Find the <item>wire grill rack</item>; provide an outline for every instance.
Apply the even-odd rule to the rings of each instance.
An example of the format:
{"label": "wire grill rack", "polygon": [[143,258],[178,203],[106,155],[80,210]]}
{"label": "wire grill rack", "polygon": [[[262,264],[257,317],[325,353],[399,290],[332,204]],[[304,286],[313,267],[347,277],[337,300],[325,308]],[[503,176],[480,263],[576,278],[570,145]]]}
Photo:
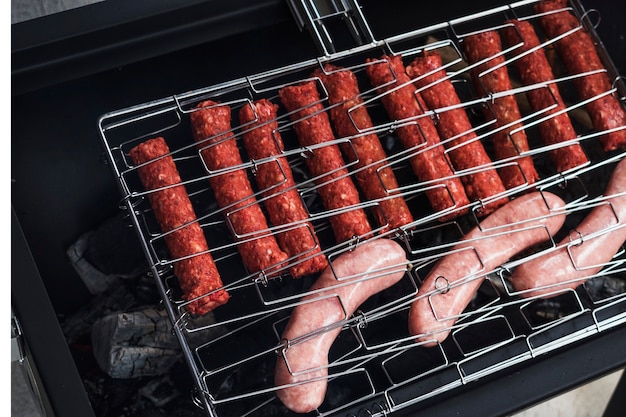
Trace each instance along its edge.
{"label": "wire grill rack", "polygon": [[[542,251],[548,251],[595,206],[606,203],[602,193],[615,165],[626,155],[623,151],[604,152],[597,139],[604,133],[593,129],[584,107],[588,100],[579,100],[573,87],[575,80],[587,74],[566,74],[553,47],[555,40],[543,37],[542,49],[550,56],[558,86],[590,163],[567,172],[557,172],[547,154],[562,145],[544,145],[539,139],[538,127],[546,114],[529,110],[525,97],[528,91],[548,86],[515,84],[513,90],[482,96],[476,93],[460,44],[467,35],[502,27],[506,20],[515,18],[531,22],[541,34],[531,0],[503,6],[381,40],[374,39],[356,1],[348,8],[325,14],[309,9],[298,12],[301,25],[326,35],[330,19],[349,19],[353,32],[361,29],[360,44],[338,52],[325,35],[318,39],[323,55],[308,61],[138,105],[103,115],[98,123],[103,143],[122,194],[121,204],[140,237],[153,274],[198,389],[193,398],[210,416],[290,415],[277,398],[273,378],[274,366],[285,343],[280,336],[291,313],[308,291],[315,276],[295,279],[289,275],[288,265],[271,273],[246,271],[235,247],[250,236],[234,236],[228,210],[218,207],[207,179],[225,172],[207,169],[192,138],[189,119],[197,104],[209,99],[237,110],[262,97],[280,105],[279,89],[308,79],[316,82],[326,112],[331,108],[323,83],[311,74],[328,62],[353,71],[359,81],[362,102],[374,120],[374,127],[358,134],[377,133],[387,153],[384,165],[392,168],[400,184],[394,192],[406,199],[415,221],[392,230],[381,225],[370,234],[340,243],[335,240],[328,220],[343,210],[328,211],[321,205],[316,181],[307,171],[305,160],[317,147],[302,147],[298,142],[289,112],[280,107],[277,121],[285,146],[282,155],[261,160],[248,160],[240,138],[249,127],[232,120],[232,132],[244,157],[242,165],[231,168],[246,171],[253,185],[258,167],[285,157],[292,169],[323,253],[331,260],[368,239],[393,238],[404,246],[411,266],[399,283],[367,300],[354,314],[335,324],[343,329],[329,352],[328,389],[324,403],[314,412],[319,415],[383,415],[411,406],[491,374],[625,323],[626,319],[626,286],[623,249],[595,276],[574,290],[561,291],[550,299],[520,297],[507,282],[513,268]],[[396,131],[416,120],[391,120],[381,104],[382,97],[366,78],[367,59],[400,54],[406,63],[426,50],[436,51],[443,57],[447,76],[454,84],[478,140],[492,153],[493,122],[486,120],[481,111],[500,96],[514,95],[522,110],[522,121],[531,147],[524,155],[532,157],[540,177],[536,183],[517,186],[496,197],[514,198],[534,189],[559,195],[566,203],[566,225],[545,244],[473,279],[485,278],[473,300],[457,320],[448,339],[429,348],[415,342],[407,330],[407,313],[415,297],[427,297],[418,290],[429,269],[481,221],[480,211],[488,201],[473,201],[467,207],[455,206],[449,212],[468,211],[454,220],[441,222],[424,195],[434,184],[416,180],[408,160],[423,148],[403,149]],[[214,310],[215,324],[201,327],[187,310],[171,266],[177,260],[170,257],[134,165],[127,154],[133,146],[157,136],[165,137],[227,290],[232,295],[229,303]],[[624,107],[626,89],[595,33],[596,14],[571,1],[566,8],[580,18],[580,29],[591,33],[614,88],[603,93],[616,96]],[[213,328],[216,336],[199,345],[190,344],[189,334]],[[372,219],[381,201],[363,201],[361,207]],[[423,116],[437,121],[440,114],[449,109],[428,109]],[[319,147],[350,143],[355,137],[339,137]],[[512,68],[512,49],[504,51],[506,68]],[[257,202],[265,211],[263,190],[255,189]],[[496,167],[516,165],[516,160],[493,161]],[[280,233],[285,226],[271,225],[266,233]],[[355,163],[346,162],[345,168],[354,176]],[[454,171],[456,177],[472,172]]]}

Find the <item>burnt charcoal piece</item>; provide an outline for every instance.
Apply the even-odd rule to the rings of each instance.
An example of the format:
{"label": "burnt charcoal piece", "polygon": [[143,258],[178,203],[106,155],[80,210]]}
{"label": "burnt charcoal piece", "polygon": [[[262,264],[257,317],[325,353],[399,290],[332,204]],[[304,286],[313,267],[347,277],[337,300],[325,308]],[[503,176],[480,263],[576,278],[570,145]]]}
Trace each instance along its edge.
{"label": "burnt charcoal piece", "polygon": [[126,219],[127,213],[124,211],[106,220],[95,230],[89,234],[87,248],[84,254],[85,259],[104,274],[112,274],[124,277],[135,277],[148,268],[143,251],[134,228],[130,227],[129,221]]}
{"label": "burnt charcoal piece", "polygon": [[88,290],[92,294],[99,294],[120,285],[121,280],[133,280],[149,269],[134,229],[129,226],[122,216],[118,215],[107,220],[95,230],[85,232],[66,250],[66,254],[72,266]]}
{"label": "burnt charcoal piece", "polygon": [[551,323],[578,312],[582,309],[577,297],[573,292],[567,292],[558,296],[546,299],[537,299],[533,301],[524,309],[526,318],[531,326],[535,328]]}
{"label": "burnt charcoal piece", "polygon": [[[172,333],[172,323],[164,310],[149,307],[138,311],[117,313],[110,314],[97,321],[92,327],[92,342],[94,355],[101,369],[114,378],[133,378],[143,376],[153,376],[166,374],[173,365],[183,357],[176,337]],[[199,343],[214,337],[214,330],[194,332],[188,336],[189,341]],[[209,312],[201,318],[202,322],[197,324],[213,324],[213,315]]]}
{"label": "burnt charcoal piece", "polygon": [[584,283],[584,287],[594,301],[598,301],[613,297],[622,294],[626,291],[626,280],[622,277],[618,277],[609,275],[607,276],[601,276],[588,280]]}

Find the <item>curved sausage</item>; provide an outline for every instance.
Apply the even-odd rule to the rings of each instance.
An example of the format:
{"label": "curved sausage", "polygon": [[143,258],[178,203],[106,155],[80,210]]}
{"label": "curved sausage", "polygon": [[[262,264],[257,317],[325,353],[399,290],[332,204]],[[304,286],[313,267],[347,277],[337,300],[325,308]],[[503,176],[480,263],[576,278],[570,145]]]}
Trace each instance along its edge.
{"label": "curved sausage", "polygon": [[[534,49],[540,46],[540,41],[531,23],[527,21],[510,20],[506,22],[511,26],[505,26],[501,32],[504,43],[510,47],[521,44],[515,51],[516,56],[526,54],[513,61],[523,84],[529,86],[537,84],[547,83],[548,88],[541,88],[531,89],[526,93],[531,108],[536,112],[543,111],[542,117],[551,116],[539,124],[539,132],[542,139],[547,145],[555,145],[566,141],[575,140],[578,136],[567,113],[555,114],[565,110],[565,105],[557,86],[554,82],[554,75],[543,49]],[[588,159],[580,144],[576,143],[571,145],[560,147],[549,152],[551,159],[558,173],[563,172],[583,165],[588,163]],[[545,111],[544,110],[557,104],[554,108]]]}
{"label": "curved sausage", "polygon": [[[492,162],[483,145],[477,138],[466,112],[463,108],[455,108],[450,110],[438,112],[439,121],[437,128],[442,139],[451,139],[448,146],[456,147],[449,152],[451,163],[458,170],[470,170],[474,168],[481,167],[479,171],[461,177],[470,200],[488,200],[494,196],[504,194],[506,190],[496,170],[492,167]],[[462,104],[451,81],[446,78],[446,73],[442,66],[441,56],[435,51],[427,51],[415,57],[413,61],[406,67],[407,74],[414,79],[414,84],[423,89],[420,93],[429,109],[436,111],[439,109]],[[508,197],[502,197],[484,205],[479,214],[486,215],[509,201]]]}
{"label": "curved sausage", "polygon": [[[491,103],[491,108],[484,107],[483,113],[486,119],[490,120],[495,117],[495,129],[501,129],[493,134],[493,139],[495,157],[499,160],[515,158],[516,166],[503,166],[497,170],[504,185],[508,189],[527,184],[532,184],[540,178],[530,156],[519,157],[520,153],[530,150],[526,134],[522,127],[520,110],[514,95],[508,94],[494,99]],[[489,94],[506,92],[512,89],[507,67],[502,65],[505,61],[502,51],[501,40],[498,32],[493,30],[478,33],[468,36],[463,39],[462,45],[469,64],[476,64],[485,60],[470,71],[474,85],[478,93],[482,96]]]}
{"label": "curved sausage", "polygon": [[488,272],[492,271],[517,254],[536,244],[549,240],[563,225],[565,218],[562,208],[565,204],[562,199],[551,193],[534,192],[518,197],[501,207],[486,218],[476,227],[442,259],[434,266],[420,287],[418,298],[412,303],[409,313],[409,330],[412,335],[416,335],[419,342],[425,342],[426,347],[437,344],[433,340],[441,342],[447,337],[458,317],[468,305]]}
{"label": "curved sausage", "polygon": [[170,253],[174,260],[173,267],[185,299],[189,301],[196,299],[186,307],[193,314],[202,315],[227,302],[230,294],[223,288],[221,278],[208,247],[204,233],[197,220],[196,215],[167,144],[161,136],[141,143],[130,150],[129,155],[137,166],[137,172],[145,189],[150,191],[147,196],[158,224],[165,234],[164,239]]}
{"label": "curved sausage", "polygon": [[[605,69],[597,52],[596,47],[589,33],[582,26],[578,18],[565,9],[567,5],[565,0],[543,1],[535,5],[535,10],[542,14],[538,20],[543,30],[549,37],[554,38],[573,30],[579,28],[556,42],[556,48],[570,75]],[[615,95],[605,95],[600,98],[592,99],[612,89],[611,80],[606,72],[600,72],[573,80],[581,100],[593,99],[584,106],[590,114],[594,128],[598,131],[603,131],[620,127],[624,129],[601,135],[599,139],[605,151],[612,151],[626,146],[626,112]],[[563,10],[557,13],[549,13],[559,10]]]}
{"label": "curved sausage", "polygon": [[276,119],[278,106],[266,99],[261,99],[241,108],[239,115],[240,123],[246,126],[246,130],[242,134],[244,146],[250,159],[259,159],[276,157],[276,163],[271,162],[259,164],[255,176],[256,182],[266,198],[265,203],[270,221],[275,225],[298,225],[277,234],[277,239],[282,249],[291,257],[295,258],[289,269],[292,276],[296,278],[317,273],[323,270],[327,265],[327,259],[322,253],[313,225],[307,221],[309,215],[296,187],[291,168],[284,156],[280,157],[283,147],[282,139],[278,130],[278,124]]}
{"label": "curved sausage", "polygon": [[[350,207],[349,211],[331,216],[330,221],[336,240],[340,243],[347,241],[357,236],[363,236],[371,233],[371,227],[365,211],[360,208],[353,208],[360,204],[360,198],[357,190],[350,176],[338,146],[333,144],[317,148],[306,159],[307,166],[311,174],[317,178],[316,182],[319,186],[318,190],[326,210],[339,210],[346,207]],[[294,128],[301,146],[305,147],[335,140],[329,118],[320,101],[319,93],[315,81],[311,81],[284,87],[279,90],[279,96],[282,103],[287,110],[292,113],[290,117],[295,124]]]}
{"label": "curved sausage", "polygon": [[312,75],[319,77],[328,92],[328,100],[331,105],[329,113],[338,136],[347,137],[355,136],[347,143],[342,144],[343,155],[351,162],[356,162],[354,176],[357,184],[367,200],[379,200],[381,210],[375,212],[379,226],[387,225],[391,230],[412,222],[413,218],[403,197],[397,193],[392,199],[390,190],[398,190],[398,183],[391,166],[384,166],[384,160],[388,158],[376,133],[361,134],[360,131],[372,128],[373,124],[361,97],[356,77],[352,71],[329,64],[325,64],[324,70],[318,69]]}
{"label": "curved sausage", "polygon": [[[237,248],[248,271],[254,273],[280,267],[288,257],[280,248],[274,236],[263,232],[268,230],[268,225],[264,214],[255,199],[253,190],[245,170],[237,169],[226,173],[209,177],[209,182],[219,206],[226,211],[225,215],[232,226],[235,235],[250,235],[256,237],[237,242]],[[208,100],[200,103],[190,114],[192,133],[202,156],[208,168],[215,171],[243,165],[235,137],[230,133],[231,107]]]}
{"label": "curved sausage", "polygon": [[619,250],[626,239],[626,165],[626,158],[617,165],[605,190],[606,204],[599,205],[592,210],[575,229],[553,249],[544,255],[519,265],[514,271],[510,279],[513,286],[523,297],[548,296],[559,295],[555,292],[576,287],[600,271],[604,264],[608,263]]}
{"label": "curved sausage", "polygon": [[[342,322],[351,316],[357,308],[371,296],[389,287],[397,282],[404,276],[407,266],[407,259],[403,248],[397,242],[387,239],[375,239],[359,244],[353,251],[342,254],[323,272],[311,288],[312,291],[320,291],[305,296],[294,310],[281,337],[288,343],[277,361],[275,369],[275,383],[278,388],[277,395],[285,406],[294,412],[305,413],[314,410],[322,404],[326,393],[328,369],[328,351],[342,328]],[[301,382],[301,384],[284,387]],[[338,278],[345,281],[338,282]]]}
{"label": "curved sausage", "polygon": [[400,126],[397,130],[398,137],[406,149],[418,148],[410,159],[411,166],[419,181],[433,183],[443,186],[430,188],[425,193],[431,206],[436,212],[453,208],[460,208],[438,219],[443,222],[451,220],[468,212],[467,207],[470,203],[460,179],[455,176],[436,129],[434,123],[430,117],[423,117],[425,105],[420,95],[415,93],[415,89],[407,75],[400,55],[390,56],[384,56],[379,60],[368,59],[366,71],[372,85],[377,88],[377,92],[381,95],[381,101],[389,117],[398,121],[403,120],[414,119],[415,123]]}

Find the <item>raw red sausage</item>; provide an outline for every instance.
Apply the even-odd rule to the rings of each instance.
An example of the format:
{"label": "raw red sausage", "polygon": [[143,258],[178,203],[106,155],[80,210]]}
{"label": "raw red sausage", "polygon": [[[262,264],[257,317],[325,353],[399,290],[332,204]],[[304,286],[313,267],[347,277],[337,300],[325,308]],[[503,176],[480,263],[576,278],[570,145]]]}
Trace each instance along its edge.
{"label": "raw red sausage", "polygon": [[[350,176],[338,146],[334,144],[329,144],[315,149],[306,159],[307,166],[311,174],[317,178],[316,182],[319,186],[319,192],[326,210],[340,210],[346,207],[348,211],[334,215],[329,219],[337,242],[344,242],[356,237],[364,237],[372,231],[364,209],[358,207],[360,200],[358,192]],[[335,139],[328,115],[320,102],[320,98],[315,81],[308,81],[300,84],[283,87],[279,91],[280,100],[290,113],[298,139],[303,147],[326,143]]]}
{"label": "raw red sausage", "polygon": [[428,347],[436,344],[433,340],[440,342],[447,338],[454,324],[471,300],[487,274],[493,271],[518,253],[538,243],[546,241],[561,228],[566,217],[562,209],[565,203],[554,194],[533,192],[514,199],[494,212],[464,237],[462,241],[451,249],[451,253],[442,258],[432,269],[420,287],[418,297],[412,304],[409,313],[409,332]]}
{"label": "raw red sausage", "polygon": [[397,121],[414,120],[414,122],[402,126],[397,129],[398,137],[406,149],[415,149],[414,156],[410,158],[411,167],[420,181],[444,186],[430,188],[426,191],[426,195],[432,207],[436,212],[458,208],[449,214],[440,217],[440,221],[448,221],[460,215],[467,213],[467,207],[470,203],[460,179],[455,176],[448,159],[440,142],[438,133],[431,118],[424,115],[423,109],[425,105],[417,103],[421,98],[414,88],[405,72],[401,56],[384,56],[379,60],[369,59],[366,71],[370,81],[381,96],[381,100],[389,116]]}
{"label": "raw red sausage", "polygon": [[291,257],[289,270],[292,276],[296,278],[320,272],[327,266],[327,259],[322,253],[313,225],[308,221],[309,215],[297,190],[291,169],[285,157],[280,155],[284,148],[276,119],[278,106],[266,99],[262,99],[240,108],[239,117],[243,129],[242,138],[249,158],[259,160],[266,158],[276,157],[275,161],[258,164],[256,169],[255,178],[260,189],[265,190],[262,194],[266,198],[265,203],[270,221],[275,226],[279,225],[288,226],[287,230],[277,233],[276,237],[282,249]]}
{"label": "raw red sausage", "polygon": [[504,194],[506,190],[496,170],[490,167],[492,162],[482,143],[476,139],[476,135],[464,109],[459,108],[443,111],[438,109],[462,104],[451,81],[447,79],[445,70],[441,69],[442,63],[440,55],[435,51],[426,52],[415,57],[406,69],[407,74],[414,79],[414,84],[420,88],[426,88],[419,92],[429,109],[437,112],[439,119],[437,128],[442,139],[450,139],[447,146],[456,147],[449,152],[453,166],[458,170],[469,170],[479,168],[477,172],[461,177],[470,200],[479,201],[486,201],[480,214],[487,215],[508,201],[508,197],[502,197],[490,202],[491,198],[500,194]]}
{"label": "raw red sausage", "polygon": [[403,197],[396,192],[397,197],[391,198],[390,190],[398,190],[398,182],[390,166],[384,166],[383,162],[387,156],[376,133],[363,134],[359,131],[373,128],[373,124],[361,97],[356,77],[352,71],[329,64],[325,64],[324,70],[319,69],[315,71],[313,75],[319,77],[328,92],[328,101],[331,106],[329,113],[337,134],[342,137],[355,137],[350,140],[350,144],[342,144],[344,156],[351,162],[357,161],[354,176],[357,184],[367,200],[378,200],[382,211],[375,210],[379,226],[387,226],[392,229],[405,225],[414,220]]}
{"label": "raw red sausage", "polygon": [[405,274],[407,267],[407,259],[403,248],[396,242],[386,239],[374,239],[358,245],[354,250],[340,255],[320,276],[310,289],[311,293],[303,298],[300,303],[293,311],[281,338],[287,343],[276,363],[275,372],[275,383],[278,388],[277,395],[286,407],[295,412],[302,413],[310,412],[321,405],[325,396],[327,385],[329,349],[341,331],[345,320],[349,319],[359,306],[371,296],[397,283]]}
{"label": "raw red sausage", "polygon": [[[209,181],[218,205],[225,210],[224,214],[231,225],[237,242],[237,248],[248,271],[253,273],[271,270],[281,266],[288,257],[279,247],[274,236],[268,233],[268,226],[265,216],[255,199],[251,185],[244,169],[234,169],[222,174],[209,176]],[[199,104],[190,114],[192,133],[208,170],[215,171],[239,166],[243,163],[234,137],[231,132],[231,110],[229,106],[219,104],[213,101],[206,101]]]}
{"label": "raw red sausage", "polygon": [[192,302],[185,307],[193,314],[202,315],[227,302],[230,294],[224,289],[218,270],[210,253],[204,233],[198,222],[192,205],[167,144],[161,136],[139,144],[130,150],[129,155],[137,167],[137,172],[144,187],[149,192],[147,196],[164,237],[165,242],[174,261],[173,266],[185,299]]}
{"label": "raw red sausage", "polygon": [[[566,0],[559,0],[555,1],[542,1],[534,7],[540,13],[545,13],[538,19],[543,30],[549,37],[554,38],[573,30],[580,28],[556,42],[556,48],[570,74],[575,74],[599,70],[605,70],[590,34],[582,27],[580,21],[570,12],[566,10]],[[591,101],[585,106],[591,117],[594,128],[599,132],[621,127],[623,129],[600,136],[599,140],[607,152],[626,146],[626,113],[619,101],[614,95],[606,95]],[[573,82],[582,100],[592,99],[612,89],[611,81],[605,71],[577,79]],[[549,13],[558,10],[563,10],[557,13]]]}
{"label": "raw red sausage", "polygon": [[[526,94],[531,108],[538,112],[555,105],[555,107],[542,113],[542,117],[551,116],[539,125],[539,133],[546,145],[554,145],[563,142],[577,139],[577,134],[567,113],[555,114],[564,110],[565,106],[557,86],[554,82],[554,76],[543,49],[533,49],[541,45],[532,25],[527,21],[509,20],[509,25],[502,28],[502,36],[505,44],[511,47],[522,43],[515,51],[516,56],[529,52],[528,54],[515,59],[514,64],[523,84],[530,86],[537,84],[547,83],[548,89],[541,87],[529,90]],[[557,171],[562,172],[587,164],[588,160],[580,144],[576,143],[549,151],[551,159]]]}
{"label": "raw red sausage", "polygon": [[558,295],[559,291],[576,287],[599,272],[613,257],[620,249],[626,239],[626,183],[626,160],[622,160],[615,168],[605,192],[606,199],[592,210],[576,228],[552,250],[548,251],[545,255],[531,260],[520,265],[514,270],[510,279],[513,287],[525,297],[548,296]]}
{"label": "raw red sausage", "polygon": [[[540,178],[530,156],[519,157],[520,153],[529,151],[529,147],[525,131],[522,128],[521,115],[515,95],[509,94],[493,99],[490,108],[485,108],[484,113],[486,119],[495,119],[494,130],[499,130],[492,135],[496,160],[514,160],[518,166],[503,166],[497,170],[504,185],[508,189],[527,184],[532,184]],[[496,31],[486,31],[464,37],[462,45],[469,64],[475,64],[486,61],[472,68],[471,73],[473,82],[478,94],[485,96],[495,93],[501,93],[512,90],[512,86],[506,66],[502,65],[505,61],[502,51],[500,36]]]}

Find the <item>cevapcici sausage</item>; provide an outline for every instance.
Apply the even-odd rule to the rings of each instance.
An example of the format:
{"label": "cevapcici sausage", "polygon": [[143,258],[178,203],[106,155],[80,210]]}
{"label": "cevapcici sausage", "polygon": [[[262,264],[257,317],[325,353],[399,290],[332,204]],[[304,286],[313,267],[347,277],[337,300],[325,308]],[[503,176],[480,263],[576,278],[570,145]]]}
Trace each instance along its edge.
{"label": "cevapcici sausage", "polygon": [[518,266],[512,273],[511,282],[514,288],[526,297],[558,295],[559,291],[576,287],[600,271],[620,249],[626,239],[626,179],[626,160],[622,160],[616,167],[606,188],[603,203],[595,207],[573,231],[554,248],[541,257],[535,258]]}
{"label": "cevapcici sausage", "polygon": [[[559,0],[555,1],[543,1],[537,4],[534,9],[543,14],[539,20],[541,27],[549,37],[554,38],[573,30],[576,30],[556,42],[556,48],[570,74],[576,74],[605,69],[596,50],[594,42],[589,34],[581,25],[580,21],[573,14],[566,10],[566,0]],[[611,151],[626,146],[626,113],[617,98],[613,95],[605,95],[591,101],[585,106],[591,117],[594,128],[598,131],[602,131],[622,127],[622,129],[600,136],[599,140],[606,151]],[[574,84],[582,100],[592,99],[613,89],[607,73],[603,71],[574,80]],[[557,13],[549,13],[557,10],[563,10]]]}
{"label": "cevapcici sausage", "polygon": [[387,239],[374,239],[358,245],[353,251],[342,254],[320,276],[311,288],[312,293],[304,297],[299,305],[294,309],[282,335],[285,345],[277,361],[275,371],[275,383],[278,388],[277,395],[286,407],[295,412],[304,413],[314,410],[323,403],[327,386],[328,364],[329,349],[341,331],[343,325],[363,302],[373,295],[397,283],[405,274],[407,267],[407,262],[404,250],[398,243]]}
{"label": "cevapcici sausage", "polygon": [[383,162],[387,156],[376,133],[363,134],[359,131],[371,129],[373,124],[361,98],[356,77],[352,71],[329,64],[325,64],[324,70],[319,69],[315,71],[313,75],[319,77],[328,92],[328,100],[331,105],[329,113],[337,134],[343,137],[355,136],[350,140],[350,144],[342,144],[344,155],[350,162],[357,161],[354,176],[357,184],[367,200],[378,200],[382,212],[375,210],[379,226],[387,225],[392,229],[405,225],[414,220],[404,199],[401,195],[391,198],[390,190],[398,190],[398,182],[390,166],[384,166]]}
{"label": "cevapcici sausage", "polygon": [[409,313],[409,330],[411,334],[417,336],[417,340],[428,346],[436,344],[433,340],[441,342],[447,337],[459,316],[467,306],[483,281],[486,275],[520,252],[534,245],[548,240],[561,228],[566,217],[562,209],[565,204],[560,198],[550,193],[533,192],[519,197],[502,206],[485,219],[475,228],[441,260],[434,266],[420,287],[418,298],[412,303]]}
{"label": "cevapcici sausage", "polygon": [[405,72],[401,56],[395,56],[384,56],[379,60],[368,59],[369,64],[366,68],[366,72],[372,85],[376,87],[384,107],[389,116],[397,121],[414,119],[414,123],[403,125],[397,129],[398,137],[406,149],[416,149],[414,156],[410,160],[411,166],[418,179],[423,182],[443,184],[445,187],[434,187],[427,190],[426,195],[433,209],[437,212],[454,208],[461,208],[441,217],[440,221],[446,221],[468,212],[466,208],[470,203],[460,179],[454,175],[449,161],[440,142],[438,133],[431,118],[426,116],[417,100],[421,100],[421,96],[416,95],[414,87]]}
{"label": "cevapcici sausage", "polygon": [[[414,84],[420,88],[426,88],[419,92],[429,109],[437,112],[439,119],[437,128],[442,139],[449,139],[448,145],[456,148],[449,152],[453,166],[458,170],[470,170],[478,168],[476,172],[462,177],[468,197],[472,200],[487,200],[506,191],[501,179],[495,169],[488,169],[492,162],[482,143],[477,139],[465,110],[460,107],[445,111],[437,111],[441,108],[462,104],[451,81],[446,78],[446,72],[442,68],[442,61],[440,55],[435,51],[426,51],[414,59],[406,68],[407,73],[413,80]],[[508,201],[508,197],[501,197],[483,206],[480,214],[487,215]]]}
{"label": "cevapcici sausage", "polygon": [[[266,218],[253,195],[253,191],[245,170],[237,169],[222,174],[209,176],[209,181],[218,205],[225,210],[225,215],[230,222],[235,235],[244,237],[237,245],[238,250],[248,271],[254,273],[276,268],[282,265],[288,257],[279,247],[274,236],[263,232],[268,230]],[[230,130],[231,110],[229,106],[219,104],[213,101],[206,101],[199,104],[190,115],[193,136],[208,169],[214,171],[238,166],[243,163],[235,139]]]}
{"label": "cevapcici sausage", "polygon": [[[576,139],[577,134],[568,115],[564,110],[565,106],[557,86],[554,82],[554,76],[543,49],[536,49],[540,44],[537,34],[531,24],[527,21],[509,20],[510,26],[505,26],[502,30],[502,36],[504,43],[511,47],[522,43],[515,51],[516,57],[514,64],[523,84],[530,86],[538,84],[547,83],[547,88],[542,87],[530,89],[526,94],[531,108],[536,112],[543,111],[552,106],[556,106],[544,112],[541,116],[550,116],[539,124],[539,132],[542,139],[547,145],[553,145]],[[550,151],[551,160],[559,173],[587,164],[588,160],[580,144],[576,143]],[[527,55],[518,56],[527,53]]]}
{"label": "cevapcici sausage", "polygon": [[291,226],[276,235],[281,248],[291,257],[295,258],[290,268],[291,275],[296,278],[320,272],[327,266],[327,260],[321,251],[313,225],[308,221],[309,215],[297,190],[291,169],[285,157],[280,155],[284,147],[276,119],[278,106],[265,98],[241,107],[239,114],[240,123],[246,129],[242,134],[244,146],[250,159],[259,160],[276,156],[275,162],[260,163],[256,169],[255,179],[260,189],[265,190],[262,195],[267,199],[265,203],[270,221],[274,225]]}
{"label": "cevapcici sausage", "polygon": [[[491,103],[491,108],[485,108],[484,113],[486,119],[495,119],[495,123],[493,139],[495,156],[497,160],[514,160],[518,166],[503,166],[497,170],[504,185],[508,189],[527,184],[532,184],[540,178],[530,156],[519,157],[520,153],[528,151],[529,147],[525,131],[522,129],[521,116],[517,101],[512,93],[495,98]],[[469,64],[481,63],[471,69],[471,75],[477,92],[483,96],[489,94],[506,92],[511,90],[512,86],[506,66],[502,65],[505,61],[502,51],[500,36],[497,31],[485,31],[465,37],[462,44]]]}
{"label": "cevapcici sausage", "polygon": [[[330,222],[337,242],[345,242],[355,237],[364,236],[371,232],[371,227],[364,210],[359,207],[360,199],[358,192],[350,176],[338,146],[334,144],[329,144],[315,149],[311,155],[307,155],[306,164],[311,174],[315,177],[324,206],[328,210],[339,210],[343,208],[348,208],[346,212],[339,213],[331,217]],[[292,112],[290,117],[295,123],[295,130],[300,144],[304,147],[321,144],[335,140],[329,118],[321,103],[315,80],[298,84],[284,87],[279,90],[280,100],[288,111]]]}
{"label": "cevapcici sausage", "polygon": [[139,144],[130,150],[129,155],[138,167],[137,171],[142,184],[148,192],[147,196],[157,221],[164,235],[164,240],[174,261],[173,267],[185,299],[192,302],[186,308],[193,314],[202,315],[227,302],[230,294],[224,289],[218,270],[210,253],[204,233],[197,220],[193,207],[174,162],[167,144],[161,136]]}

